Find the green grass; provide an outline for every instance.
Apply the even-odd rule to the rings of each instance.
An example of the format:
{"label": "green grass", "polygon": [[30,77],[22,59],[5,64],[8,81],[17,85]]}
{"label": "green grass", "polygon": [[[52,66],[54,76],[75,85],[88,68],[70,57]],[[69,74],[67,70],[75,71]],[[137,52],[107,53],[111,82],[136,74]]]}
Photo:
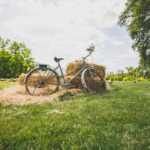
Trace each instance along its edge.
{"label": "green grass", "polygon": [[4,81],[0,81],[0,90],[4,89],[6,87],[11,86],[17,84],[14,82]]}
{"label": "green grass", "polygon": [[150,83],[136,83],[136,84],[129,82],[124,83],[122,82],[114,82],[112,92],[105,94],[90,94],[86,93],[77,95],[67,93],[63,96],[60,97],[60,102],[42,104],[38,105],[18,106],[8,106],[0,105],[0,149],[22,150],[31,149],[62,149],[66,150],[77,149],[91,149],[95,150],[99,149],[106,150],[116,150],[120,149],[135,150],[145,150],[150,149]]}

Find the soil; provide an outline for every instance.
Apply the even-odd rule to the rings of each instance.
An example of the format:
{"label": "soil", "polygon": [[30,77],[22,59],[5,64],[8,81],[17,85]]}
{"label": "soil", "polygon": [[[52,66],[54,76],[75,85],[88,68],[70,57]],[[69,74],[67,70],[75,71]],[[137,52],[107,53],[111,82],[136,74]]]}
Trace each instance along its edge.
{"label": "soil", "polygon": [[68,91],[75,93],[81,92],[81,90],[77,89],[62,89],[55,93],[51,95],[43,96],[35,96],[27,95],[29,94],[25,91],[25,87],[24,86],[16,85],[18,86],[14,86],[6,88],[0,91],[0,103],[7,104],[7,105],[11,104],[16,105],[20,105],[35,104],[35,103],[37,104],[41,103],[50,102],[58,101],[58,97],[62,95]]}

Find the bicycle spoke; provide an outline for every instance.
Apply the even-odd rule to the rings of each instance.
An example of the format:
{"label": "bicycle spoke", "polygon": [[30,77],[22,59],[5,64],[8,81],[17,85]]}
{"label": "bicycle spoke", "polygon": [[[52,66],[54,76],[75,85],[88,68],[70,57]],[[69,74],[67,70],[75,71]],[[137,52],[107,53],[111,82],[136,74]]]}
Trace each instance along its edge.
{"label": "bicycle spoke", "polygon": [[37,86],[39,85],[36,85],[32,93],[33,93],[33,96],[35,91],[37,89],[38,91]]}

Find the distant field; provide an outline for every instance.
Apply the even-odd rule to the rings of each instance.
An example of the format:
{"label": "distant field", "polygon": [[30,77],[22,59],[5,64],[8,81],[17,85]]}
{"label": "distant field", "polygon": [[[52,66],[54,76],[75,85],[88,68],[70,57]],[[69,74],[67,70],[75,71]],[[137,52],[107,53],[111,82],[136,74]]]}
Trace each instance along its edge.
{"label": "distant field", "polygon": [[[11,105],[9,106],[0,105],[0,149],[7,150],[11,150],[42,149],[62,149],[66,150],[77,149],[91,149],[95,150],[100,149],[105,150],[116,150],[120,149],[135,150],[145,150],[150,149],[150,82],[141,83],[123,82],[114,82],[112,91],[105,94],[90,94],[86,93],[74,95],[74,94],[67,93],[60,97],[60,102],[48,103],[38,105],[16,106]],[[1,89],[9,85],[9,83],[0,83],[0,89]]]}

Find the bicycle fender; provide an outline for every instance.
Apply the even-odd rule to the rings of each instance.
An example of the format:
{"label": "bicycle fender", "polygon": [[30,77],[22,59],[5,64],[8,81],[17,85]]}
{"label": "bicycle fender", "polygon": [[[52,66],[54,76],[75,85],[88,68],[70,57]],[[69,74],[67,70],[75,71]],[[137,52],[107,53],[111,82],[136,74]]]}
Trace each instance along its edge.
{"label": "bicycle fender", "polygon": [[88,70],[95,70],[92,68],[88,68],[84,69],[81,75],[81,82],[84,88],[87,89],[87,86],[86,85],[84,75],[85,77],[85,72]]}

